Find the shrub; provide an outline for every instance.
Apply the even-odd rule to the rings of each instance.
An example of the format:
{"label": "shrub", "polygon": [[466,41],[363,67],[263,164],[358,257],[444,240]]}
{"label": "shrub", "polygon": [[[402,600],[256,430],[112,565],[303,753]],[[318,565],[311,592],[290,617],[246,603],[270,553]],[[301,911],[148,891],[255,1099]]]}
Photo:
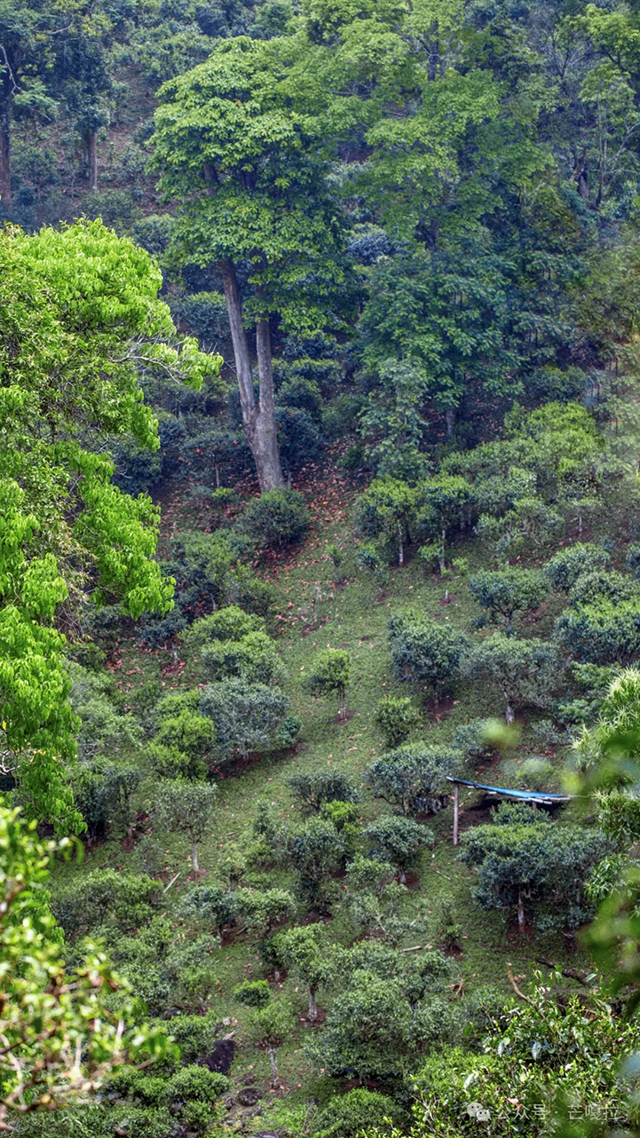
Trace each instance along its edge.
{"label": "shrub", "polygon": [[444,689],[448,687],[459,674],[463,653],[466,646],[466,638],[447,625],[442,625],[420,614],[409,613],[402,615],[394,615],[389,622],[391,652],[397,677],[401,680],[414,682],[431,687],[436,697]]}
{"label": "shrub", "polygon": [[424,814],[437,812],[441,807],[441,795],[447,787],[446,775],[455,774],[460,758],[459,753],[445,747],[426,747],[422,745],[403,746],[383,756],[373,762],[364,775],[371,788],[374,796],[383,798],[389,803],[400,807],[403,814]]}
{"label": "shrub", "polygon": [[579,577],[586,573],[590,573],[608,568],[611,560],[609,554],[601,547],[588,543],[578,543],[558,552],[545,565],[543,571],[555,588],[568,593],[576,582]]}
{"label": "shrub", "polygon": [[383,733],[386,748],[392,749],[401,745],[408,739],[414,726],[418,724],[420,718],[409,697],[396,697],[388,696],[379,701],[374,717],[375,723]]}
{"label": "shrub", "polygon": [[510,567],[500,571],[483,571],[473,576],[468,583],[470,591],[480,606],[488,612],[490,622],[495,623],[502,622],[505,631],[510,634],[513,627],[513,620],[516,613],[529,611],[538,608],[548,591],[549,585],[543,573],[537,570]]}
{"label": "shrub", "polygon": [[160,882],[152,880],[147,876],[139,876],[110,869],[94,871],[75,883],[60,890],[53,896],[52,909],[59,922],[67,933],[76,933],[110,922],[122,931],[134,931],[149,921],[160,902],[163,890]]}
{"label": "shrub", "polygon": [[269,491],[250,502],[240,517],[237,526],[252,537],[261,548],[280,548],[299,541],[305,536],[310,524],[310,515],[302,495],[296,491],[278,489]]}
{"label": "shrub", "polygon": [[186,836],[191,845],[192,868],[196,874],[199,870],[197,845],[204,837],[208,829],[217,794],[217,787],[205,782],[175,779],[163,781],[157,789],[154,807],[154,815],[160,827],[164,827],[170,832],[177,832]]}
{"label": "shrub", "polygon": [[606,597],[597,598],[590,604],[580,604],[574,609],[568,609],[555,622],[554,639],[569,650],[573,657],[580,662],[602,665],[616,663],[624,667],[635,662],[640,654],[640,598],[616,601]]}
{"label": "shrub", "polygon": [[456,728],[453,739],[453,748],[458,749],[471,765],[490,761],[494,753],[494,748],[489,735],[491,726],[495,721],[488,718],[478,718]]}
{"label": "shrub", "polygon": [[283,745],[279,735],[279,729],[283,729],[289,706],[289,700],[279,688],[257,683],[251,683],[239,678],[231,678],[206,686],[201,695],[201,712],[212,720],[215,728],[216,756],[223,761],[237,755],[244,757],[253,751],[272,749]]}
{"label": "shrub", "polygon": [[290,835],[287,844],[287,849],[289,860],[297,875],[299,889],[312,907],[320,904],[323,883],[326,876],[340,865],[344,852],[344,840],[331,823],[319,818],[313,818]]}
{"label": "shrub", "polygon": [[378,1131],[386,1117],[396,1124],[403,1119],[402,1111],[396,1102],[386,1095],[363,1088],[356,1088],[345,1094],[333,1096],[327,1106],[318,1113],[313,1122],[313,1134],[318,1138],[355,1138],[363,1132]]}
{"label": "shrub", "polygon": [[166,1085],[165,1097],[168,1104],[176,1102],[193,1100],[211,1103],[227,1091],[229,1084],[228,1078],[219,1072],[210,1071],[207,1067],[195,1065],[188,1065],[179,1070],[171,1077]]}
{"label": "shrub", "polygon": [[381,817],[364,828],[363,836],[369,847],[369,857],[397,865],[400,871],[400,883],[404,884],[406,877],[406,871],[415,860],[422,846],[433,843],[434,837],[433,832],[406,817],[397,817],[389,815]]}
{"label": "shrub", "polygon": [[497,632],[490,637],[474,646],[465,665],[466,674],[473,680],[493,683],[500,689],[506,705],[505,715],[508,723],[512,721],[514,716],[513,708],[527,704],[543,707],[547,706],[552,692],[558,680],[559,663],[554,645],[538,639],[520,639]]}
{"label": "shrub", "polygon": [[221,932],[224,927],[235,924],[237,910],[237,891],[229,892],[219,884],[199,885],[184,895],[178,906],[178,915],[185,920],[196,920],[213,925],[217,932]]}
{"label": "shrub", "polygon": [[306,775],[295,775],[288,779],[288,784],[293,794],[300,802],[304,812],[308,814],[319,813],[325,803],[337,802],[356,803],[360,801],[360,795],[347,775],[337,771],[333,772],[322,771]]}
{"label": "shrub", "polygon": [[606,840],[603,835],[578,826],[560,825],[527,818],[524,823],[519,815],[514,823],[503,814],[494,824],[477,826],[462,835],[461,860],[477,868],[478,883],[472,894],[480,907],[487,909],[503,909],[517,916],[520,933],[526,929],[526,911],[542,907],[546,910],[542,922],[538,916],[540,927],[578,927],[587,917],[581,902],[580,885],[588,871],[606,853]]}
{"label": "shrub", "polygon": [[622,574],[615,571],[599,570],[581,574],[576,580],[569,591],[569,601],[572,606],[591,603],[595,599],[601,597],[607,598],[613,601],[627,600],[638,595],[638,584]]}
{"label": "shrub", "polygon": [[346,709],[346,690],[349,682],[351,661],[348,651],[338,649],[327,649],[318,653],[313,660],[310,670],[303,680],[303,686],[314,696],[322,696],[334,692],[338,693],[340,701],[339,714],[344,717]]}
{"label": "shrub", "polygon": [[229,605],[209,615],[194,621],[184,636],[183,640],[186,647],[191,651],[198,650],[214,641],[236,641],[251,633],[265,631],[265,620],[256,614],[244,612],[238,605]]}
{"label": "shrub", "polygon": [[271,990],[268,981],[264,980],[252,981],[246,980],[234,988],[233,993],[235,999],[248,1006],[257,1008],[265,1006],[270,1001],[271,995]]}
{"label": "shrub", "polygon": [[200,656],[203,672],[210,678],[215,680],[236,676],[250,683],[272,684],[286,679],[286,671],[272,639],[265,632],[251,632],[237,640],[216,640],[200,649]]}
{"label": "shrub", "polygon": [[[278,443],[283,471],[288,475],[296,475],[305,465],[318,461],[324,449],[324,441],[317,425],[312,416],[302,409],[287,407],[278,407],[276,411],[276,420],[278,431]],[[293,540],[299,540],[296,536]]]}
{"label": "shrub", "polygon": [[402,566],[404,560],[404,551],[407,543],[411,541],[415,519],[417,499],[417,492],[405,482],[396,478],[375,478],[364,493],[357,499],[354,514],[355,531],[364,538],[375,538],[380,539]]}

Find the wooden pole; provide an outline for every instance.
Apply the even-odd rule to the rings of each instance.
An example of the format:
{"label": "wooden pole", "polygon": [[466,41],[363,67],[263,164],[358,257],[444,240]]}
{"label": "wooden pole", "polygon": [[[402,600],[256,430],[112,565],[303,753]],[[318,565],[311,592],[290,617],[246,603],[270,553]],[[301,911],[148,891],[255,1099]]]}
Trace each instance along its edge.
{"label": "wooden pole", "polygon": [[459,789],[458,785],[454,785],[454,804],[453,827],[453,845],[457,847],[458,841],[459,819]]}

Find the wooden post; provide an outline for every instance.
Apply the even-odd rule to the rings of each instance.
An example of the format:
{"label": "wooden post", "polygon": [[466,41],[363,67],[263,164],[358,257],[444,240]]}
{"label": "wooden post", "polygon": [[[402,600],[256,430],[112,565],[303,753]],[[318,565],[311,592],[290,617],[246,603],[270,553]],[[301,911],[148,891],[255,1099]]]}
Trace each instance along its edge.
{"label": "wooden post", "polygon": [[457,784],[454,787],[453,805],[454,803],[453,828],[453,845],[457,847],[458,841],[459,817],[459,788]]}

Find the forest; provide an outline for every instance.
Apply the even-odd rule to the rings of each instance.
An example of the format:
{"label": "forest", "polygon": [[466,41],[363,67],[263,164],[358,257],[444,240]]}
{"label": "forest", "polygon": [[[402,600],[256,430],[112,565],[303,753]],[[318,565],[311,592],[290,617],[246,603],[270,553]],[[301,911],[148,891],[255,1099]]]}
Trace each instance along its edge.
{"label": "forest", "polygon": [[640,1138],[640,0],[0,0],[0,1130],[25,1138],[393,1138]]}

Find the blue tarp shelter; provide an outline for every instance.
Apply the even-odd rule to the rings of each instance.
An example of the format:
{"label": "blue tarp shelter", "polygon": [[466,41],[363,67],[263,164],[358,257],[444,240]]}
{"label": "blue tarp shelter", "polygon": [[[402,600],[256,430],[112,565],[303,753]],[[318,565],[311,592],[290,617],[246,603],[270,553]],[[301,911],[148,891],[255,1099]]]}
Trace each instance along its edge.
{"label": "blue tarp shelter", "polygon": [[453,832],[453,844],[458,845],[458,786],[465,786],[472,789],[481,790],[490,795],[497,797],[526,802],[536,805],[550,806],[565,803],[571,800],[572,795],[539,792],[525,789],[512,789],[496,787],[447,775],[447,781],[454,783],[454,809]]}

